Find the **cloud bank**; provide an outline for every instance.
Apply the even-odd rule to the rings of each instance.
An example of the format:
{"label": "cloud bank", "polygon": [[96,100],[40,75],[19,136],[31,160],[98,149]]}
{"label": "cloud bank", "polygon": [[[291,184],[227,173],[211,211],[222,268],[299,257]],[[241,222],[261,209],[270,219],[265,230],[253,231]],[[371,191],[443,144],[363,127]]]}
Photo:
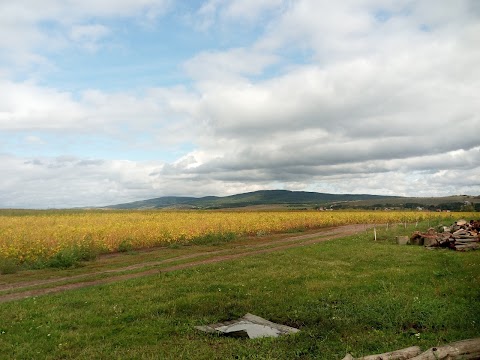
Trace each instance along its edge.
{"label": "cloud bank", "polygon": [[[166,195],[226,195],[246,191],[277,188],[325,192],[421,196],[480,193],[480,100],[480,47],[480,7],[476,1],[345,1],[338,3],[311,0],[221,1],[209,0],[188,8],[166,1],[78,2],[48,1],[40,10],[27,0],[0,6],[0,47],[5,50],[0,57],[0,168],[0,207],[59,207],[103,205]],[[53,79],[65,53],[77,50],[84,60],[137,50],[136,43],[118,41],[119,35],[140,30],[156,36],[165,25],[202,45],[181,58],[177,65],[182,80],[174,83],[153,81],[139,88],[122,87],[112,90],[93,82],[81,85],[57,86]],[[136,74],[125,72],[125,79]],[[13,41],[10,34],[20,34]]]}

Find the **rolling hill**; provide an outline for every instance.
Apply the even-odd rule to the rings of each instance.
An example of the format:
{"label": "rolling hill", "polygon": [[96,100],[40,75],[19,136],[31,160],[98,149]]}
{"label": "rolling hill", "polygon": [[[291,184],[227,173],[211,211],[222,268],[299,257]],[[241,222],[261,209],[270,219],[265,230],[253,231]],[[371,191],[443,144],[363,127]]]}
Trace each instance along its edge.
{"label": "rolling hill", "polygon": [[117,209],[150,209],[173,208],[193,208],[208,209],[231,208],[261,205],[303,206],[330,205],[334,203],[362,201],[382,201],[388,199],[393,200],[399,198],[391,196],[389,197],[376,195],[332,194],[311,192],[280,190],[263,190],[253,192],[245,193],[222,197],[210,196],[198,198],[192,197],[177,197],[173,196],[163,197],[109,206],[104,208]]}
{"label": "rolling hill", "polygon": [[362,194],[333,194],[312,192],[281,190],[263,190],[221,197],[214,196],[194,197],[168,196],[102,207],[106,209],[215,209],[238,208],[261,206],[278,207],[301,208],[329,207],[338,209],[345,208],[372,209],[377,208],[402,208],[415,209],[420,207],[432,210],[436,209],[449,210],[465,210],[468,205],[472,209],[480,210],[480,197],[461,195],[445,197],[434,197],[424,198],[416,197],[412,198],[396,196],[389,196]]}

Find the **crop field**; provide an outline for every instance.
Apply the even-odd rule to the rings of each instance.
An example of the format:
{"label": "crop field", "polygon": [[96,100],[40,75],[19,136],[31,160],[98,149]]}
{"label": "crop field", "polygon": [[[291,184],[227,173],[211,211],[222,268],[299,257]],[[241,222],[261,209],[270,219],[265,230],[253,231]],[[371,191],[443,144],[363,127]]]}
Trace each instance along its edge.
{"label": "crop field", "polygon": [[[445,218],[446,213],[412,212],[328,212],[306,211],[245,212],[156,211],[4,211],[0,213],[0,258],[7,259],[23,264],[40,262],[74,253],[76,258],[87,260],[97,254],[177,244],[185,244],[212,239],[224,241],[240,236],[259,236],[276,233],[300,231],[347,224],[379,224],[422,221],[426,220],[434,222],[439,218]],[[469,218],[469,214],[456,213],[455,217]]]}
{"label": "crop field", "polygon": [[[480,253],[443,250],[430,251],[421,246],[398,246],[394,236],[407,235],[416,230],[425,231],[431,226],[456,220],[460,217],[478,219],[478,214],[454,214],[454,219],[428,218],[422,222],[377,227],[377,241],[371,229],[363,230],[363,226],[351,226],[360,230],[349,236],[341,236],[325,241],[339,228],[255,237],[246,237],[214,245],[172,246],[105,256],[77,268],[28,270],[0,277],[0,344],[2,359],[256,359],[274,360],[301,359],[342,359],[347,352],[356,357],[385,352],[418,345],[422,350],[465,339],[478,337],[480,333]],[[200,332],[195,326],[236,319],[248,312],[275,322],[300,329],[299,333],[279,338],[241,339]],[[121,214],[108,213],[107,217],[123,218]],[[162,218],[165,214],[151,214]],[[192,216],[206,215],[187,213]]]}

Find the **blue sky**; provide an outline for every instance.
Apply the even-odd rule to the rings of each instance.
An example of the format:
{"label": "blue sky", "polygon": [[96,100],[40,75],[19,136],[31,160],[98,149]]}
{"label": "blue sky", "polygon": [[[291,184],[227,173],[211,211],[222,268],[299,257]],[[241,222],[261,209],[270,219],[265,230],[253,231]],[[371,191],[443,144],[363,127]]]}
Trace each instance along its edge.
{"label": "blue sky", "polygon": [[480,140],[474,129],[479,127],[480,59],[480,5],[475,0],[443,1],[348,0],[340,2],[316,0],[212,0],[183,2],[170,0],[43,0],[0,1],[0,174],[0,207],[39,208],[104,205],[167,195],[227,195],[247,191],[277,188],[326,192],[426,196],[480,193]]}

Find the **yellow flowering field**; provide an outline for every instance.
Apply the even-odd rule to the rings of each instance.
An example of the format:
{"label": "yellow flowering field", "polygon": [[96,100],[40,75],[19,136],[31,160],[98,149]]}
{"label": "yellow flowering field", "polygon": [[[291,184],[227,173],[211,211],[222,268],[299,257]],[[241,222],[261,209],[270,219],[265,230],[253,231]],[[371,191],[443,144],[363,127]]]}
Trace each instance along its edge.
{"label": "yellow flowering field", "polygon": [[[438,217],[445,217],[446,213],[408,212],[340,212],[296,211],[247,212],[201,211],[89,211],[68,212],[56,211],[44,212],[40,211],[23,214],[5,214],[0,211],[0,257],[12,258],[22,262],[31,262],[51,257],[63,250],[76,246],[93,249],[101,253],[114,252],[119,250],[123,244],[135,249],[165,245],[179,241],[186,242],[213,234],[253,235],[284,232],[299,229],[310,229],[356,223],[378,223],[413,222]],[[463,216],[457,213],[454,217]]]}

